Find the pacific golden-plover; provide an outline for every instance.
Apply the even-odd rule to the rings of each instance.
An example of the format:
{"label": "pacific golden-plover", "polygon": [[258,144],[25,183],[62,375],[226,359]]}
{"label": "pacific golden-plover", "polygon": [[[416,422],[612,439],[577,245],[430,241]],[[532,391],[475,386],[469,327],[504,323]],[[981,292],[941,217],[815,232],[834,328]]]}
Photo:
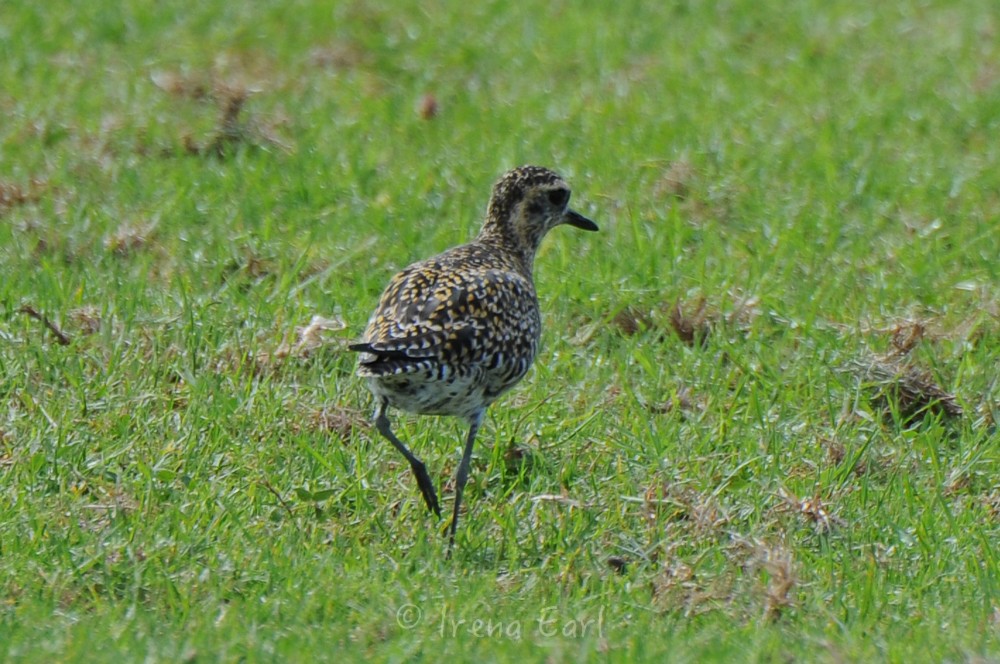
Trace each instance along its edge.
{"label": "pacific golden-plover", "polygon": [[475,240],[408,267],[391,279],[370,319],[362,340],[348,348],[360,352],[358,370],[375,397],[375,428],[408,460],[428,509],[441,516],[435,489],[424,464],[393,434],[386,410],[391,407],[418,414],[457,416],[467,421],[470,427],[455,481],[455,498],[449,536],[449,550],[453,547],[463,492],[467,481],[474,442],[487,407],[524,377],[536,354],[541,330],[540,312],[532,275],[535,254],[544,235],[555,226],[566,224],[588,231],[599,230],[594,222],[568,208],[570,189],[564,180],[550,169],[526,165],[505,173],[493,188],[485,220]]}

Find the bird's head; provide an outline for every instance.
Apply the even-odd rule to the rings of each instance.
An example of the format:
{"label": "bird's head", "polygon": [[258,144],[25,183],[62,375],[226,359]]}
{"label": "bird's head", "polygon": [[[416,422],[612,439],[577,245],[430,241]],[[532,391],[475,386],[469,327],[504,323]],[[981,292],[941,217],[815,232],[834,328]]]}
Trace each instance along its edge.
{"label": "bird's head", "polygon": [[542,239],[549,230],[559,225],[566,224],[586,231],[598,231],[598,226],[594,222],[568,207],[571,194],[569,186],[558,174],[544,167],[532,166],[523,166],[507,172],[497,182],[493,188],[486,219],[479,239],[493,238],[514,245],[510,248],[523,254],[528,260],[529,266]]}

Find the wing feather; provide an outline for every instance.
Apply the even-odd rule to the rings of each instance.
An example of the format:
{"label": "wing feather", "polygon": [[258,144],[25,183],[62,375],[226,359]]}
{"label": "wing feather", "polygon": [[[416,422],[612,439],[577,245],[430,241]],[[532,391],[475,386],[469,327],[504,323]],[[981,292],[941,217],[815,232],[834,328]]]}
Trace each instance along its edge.
{"label": "wing feather", "polygon": [[360,369],[369,375],[408,373],[446,364],[454,368],[488,361],[498,353],[497,344],[520,336],[537,336],[538,318],[533,283],[515,271],[487,264],[458,265],[446,254],[409,267],[395,276],[387,287],[361,341],[348,348],[361,354]]}

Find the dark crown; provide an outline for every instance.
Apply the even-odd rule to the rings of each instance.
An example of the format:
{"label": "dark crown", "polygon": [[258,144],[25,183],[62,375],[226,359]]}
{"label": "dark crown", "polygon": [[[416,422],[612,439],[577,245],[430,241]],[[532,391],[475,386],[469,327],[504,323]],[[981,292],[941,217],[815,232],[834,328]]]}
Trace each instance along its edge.
{"label": "dark crown", "polygon": [[488,210],[488,217],[497,220],[508,218],[517,203],[523,199],[526,192],[541,185],[563,183],[562,179],[559,175],[547,168],[529,165],[516,168],[504,174],[495,184],[493,188]]}

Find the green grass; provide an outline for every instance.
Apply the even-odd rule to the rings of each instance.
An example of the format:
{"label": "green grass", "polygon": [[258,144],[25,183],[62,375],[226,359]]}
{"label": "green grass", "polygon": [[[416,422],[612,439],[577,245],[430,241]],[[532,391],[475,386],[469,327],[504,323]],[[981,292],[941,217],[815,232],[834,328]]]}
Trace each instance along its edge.
{"label": "green grass", "polygon": [[[389,2],[57,2],[0,4],[0,532],[0,658],[11,661],[612,660],[618,661],[957,660],[1000,657],[1000,437],[997,430],[1000,317],[1000,12],[993,1],[798,2],[768,9],[755,2],[425,3],[420,10]],[[401,266],[468,239],[478,227],[492,181],[522,162],[553,166],[574,186],[574,205],[600,224],[601,234],[554,231],[538,256],[536,278],[546,325],[541,355],[525,382],[491,409],[478,445],[454,558],[396,451],[363,425],[370,401],[343,346],[359,335],[385,281]],[[965,409],[957,419],[934,412],[908,418],[898,398],[881,401],[856,364],[893,351],[893,334],[924,333],[906,358]],[[448,506],[463,433],[457,421],[398,415],[396,429],[425,458]],[[346,321],[307,353],[295,335],[316,315]],[[250,95],[227,126],[220,107],[243,91]],[[674,328],[687,320],[705,343],[685,344]],[[69,337],[63,346],[26,305]],[[438,102],[433,118],[418,112],[426,94]]]}

